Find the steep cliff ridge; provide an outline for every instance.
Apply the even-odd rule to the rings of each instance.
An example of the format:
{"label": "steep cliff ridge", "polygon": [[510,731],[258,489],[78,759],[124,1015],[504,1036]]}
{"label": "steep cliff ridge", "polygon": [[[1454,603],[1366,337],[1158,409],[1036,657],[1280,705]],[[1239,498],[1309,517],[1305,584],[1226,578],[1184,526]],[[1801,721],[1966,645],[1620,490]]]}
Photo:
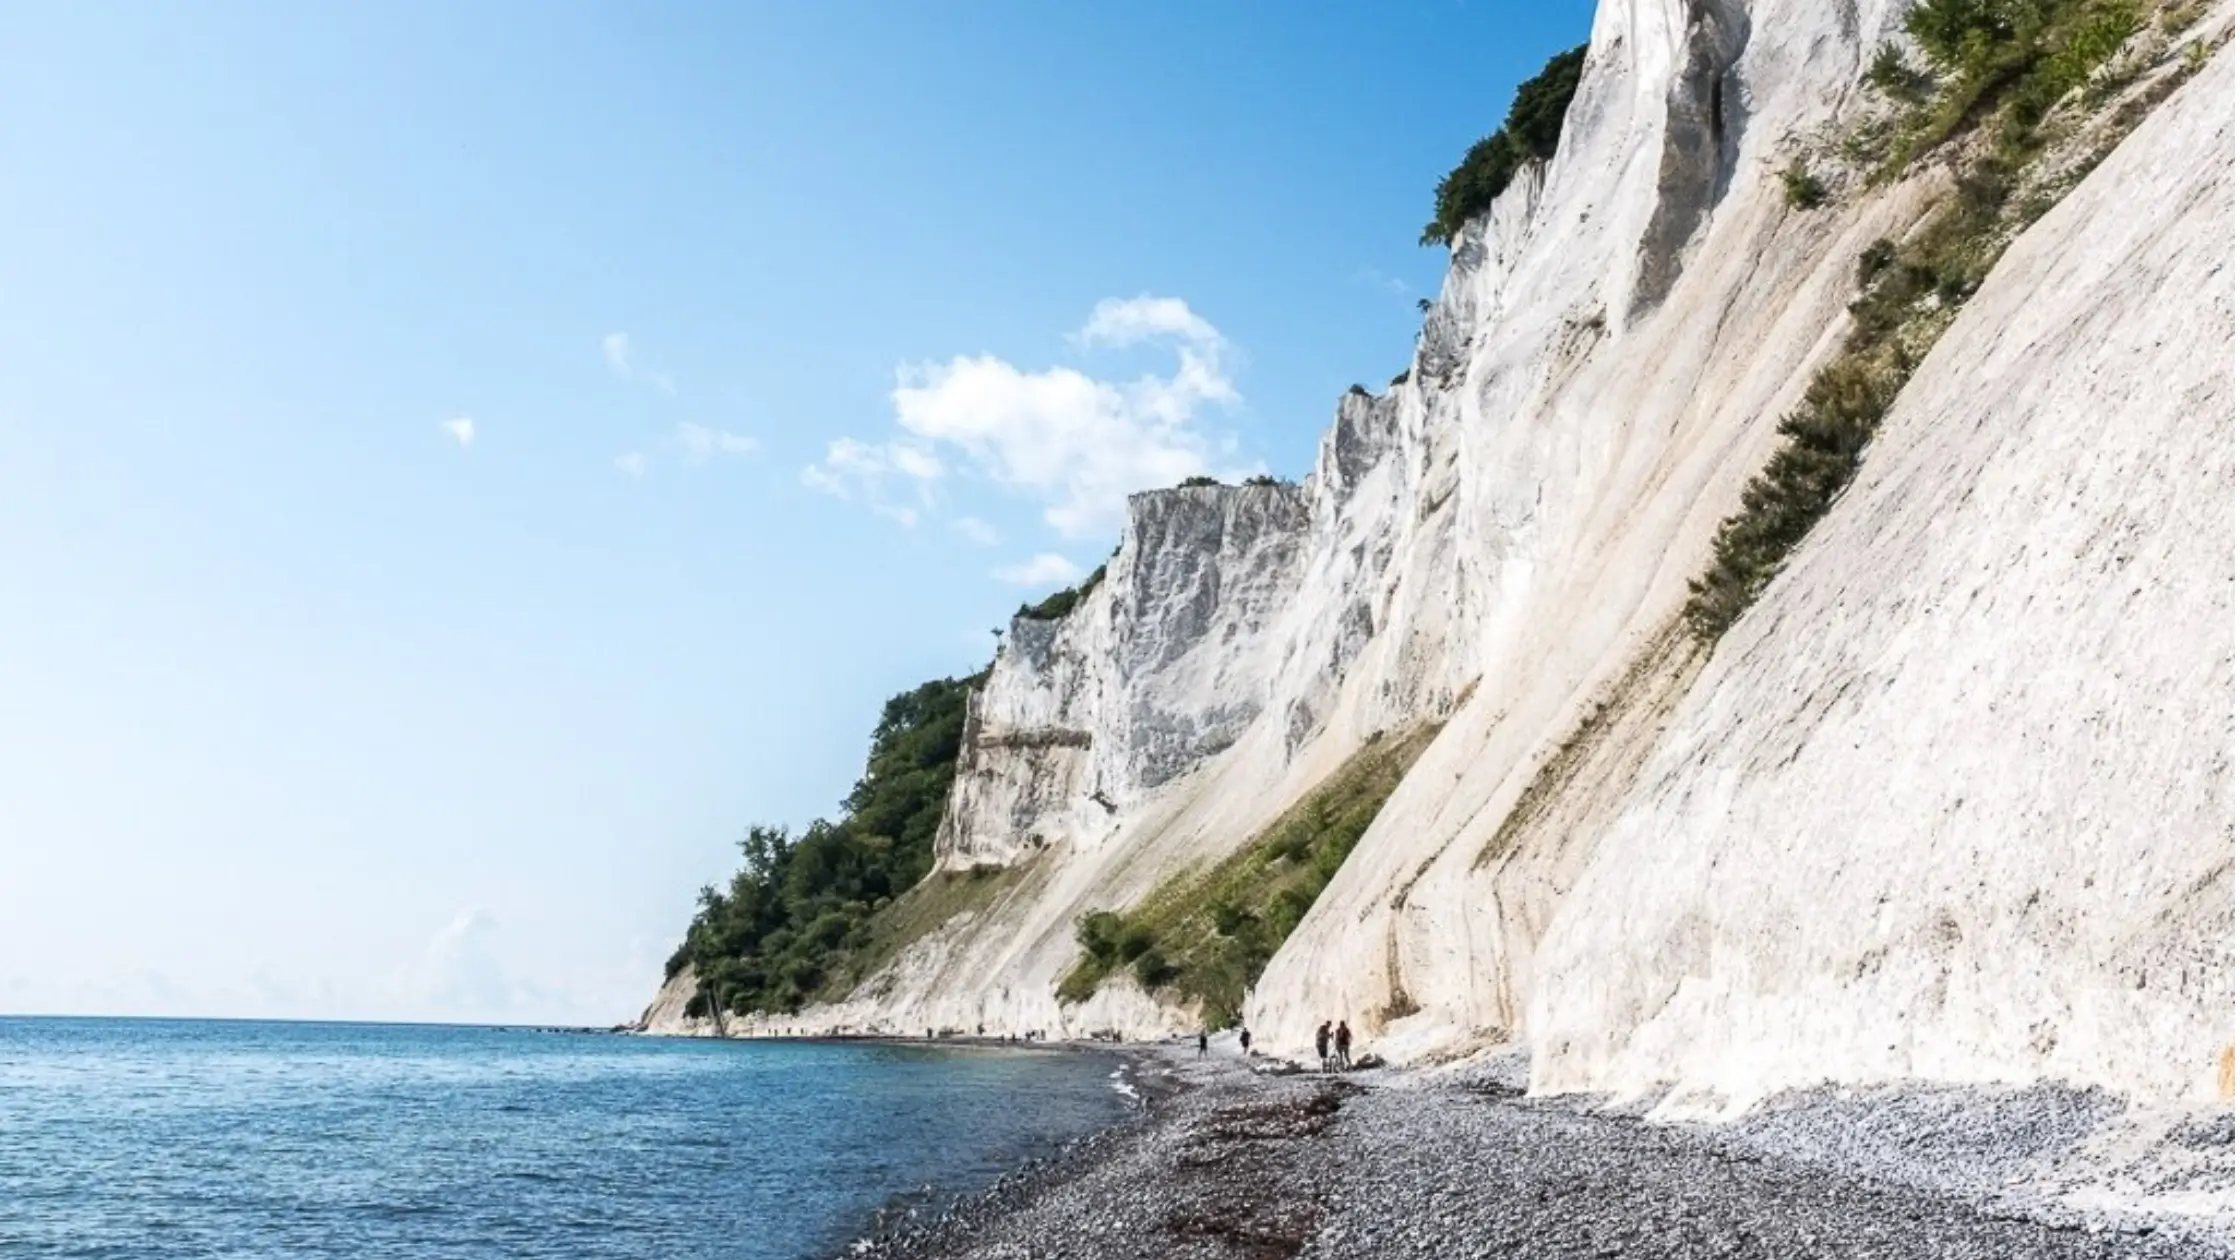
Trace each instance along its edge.
{"label": "steep cliff ridge", "polygon": [[[1818,7],[1769,4],[1745,13],[1688,6],[1604,5],[1562,148],[1543,181],[1519,182],[1461,242],[1418,363],[1457,362],[1443,378],[1426,369],[1397,390],[1396,409],[1429,435],[1412,513],[1359,527],[1399,541],[1389,615],[1340,697],[1372,727],[1421,707],[1424,692],[1479,684],[1263,981],[1252,1014],[1266,1035],[1294,1041],[1335,1012],[1420,1006],[1411,1027],[1380,1031],[1401,1051],[1513,1038],[1528,987],[1534,924],[1545,910],[1500,910],[1472,867],[1541,767],[1669,626],[1713,524],[1760,461],[1776,420],[1839,331],[1857,253],[1878,236],[1902,235],[1935,191],[1933,175],[1820,215],[1794,214],[1773,177],[1799,135],[1828,123],[1882,27],[1842,27]],[[1561,895],[1561,861],[1534,867],[1547,895]],[[1472,328],[1468,351],[1449,351],[1447,328]],[[1734,30],[1759,32],[1736,50]],[[1718,98],[1719,113],[1689,105]]]}
{"label": "steep cliff ridge", "polygon": [[[2046,1003],[2026,985],[1950,1004],[1919,991],[1886,1003],[1851,985],[1858,961],[1886,943],[1857,918],[1841,929],[1809,907],[1826,888],[1728,855],[1818,844],[1846,832],[1791,832],[1793,818],[1859,819],[1893,765],[1944,761],[1943,741],[1967,744],[1976,772],[2043,791],[2059,752],[2038,732],[1987,723],[1918,724],[1871,755],[1843,748],[1844,775],[1815,783],[1815,809],[1755,819],[1781,841],[1753,840],[1731,806],[1736,784],[1775,783],[1782,757],[1721,732],[1726,778],[1699,783],[1713,743],[1667,750],[1665,731],[1700,662],[1679,648],[1672,616],[1715,512],[1736,501],[1735,477],[1760,463],[1767,430],[1841,327],[1853,260],[1876,237],[1902,238],[1940,186],[1938,171],[1811,216],[1795,215],[1771,173],[1796,137],[1828,130],[1826,113],[1775,111],[1799,86],[1848,76],[1874,30],[1829,29],[1830,16],[1764,5],[1733,72],[1751,108],[1736,160],[1764,174],[1734,181],[1705,221],[1664,301],[1573,351],[1562,336],[1580,324],[1558,285],[1529,286],[1538,313],[1511,305],[1491,318],[1460,389],[1425,402],[1460,439],[1459,564],[1467,584],[1499,595],[1455,643],[1481,682],[1263,979],[1247,1016],[1274,1045],[1300,1045],[1323,1018],[1366,1015],[1386,1051],[1410,1057],[1520,1040],[1539,1053],[1538,1088],[1696,1087],[1710,1105],[1739,1105],[1777,1087],[1822,1079],[2062,1077],[2159,1098],[2214,1096],[2231,990],[2229,906],[2214,895],[2231,858],[2230,825],[2205,814],[2169,827],[2161,805],[2171,795],[2229,803],[2229,650],[2222,616],[2196,585],[2230,583],[2230,501],[2210,449],[2231,439],[2229,400],[2203,379],[2191,397],[2109,381],[2160,368],[2132,359],[2097,366],[2104,401],[2160,408],[2158,421],[2190,426],[2207,482],[2194,500],[2209,543],[2149,576],[2114,578],[2085,562],[2028,569],[2038,615],[2121,599],[2149,580],[2210,617],[2152,621],[2156,655],[2178,655],[2206,685],[2183,720],[2154,722],[2169,702],[2153,685],[2096,689],[2144,749],[2100,760],[2102,819],[2037,834],[2025,813],[1951,852],[1930,817],[1895,819],[1879,840],[1942,869],[1923,889],[1990,877],[2001,843],[2065,845],[2080,830],[2101,857],[2165,873],[2139,913],[2096,904],[2094,931],[2143,934],[2130,951],[2189,958],[2159,995],[2075,1026],[2087,1003]],[[2016,326],[2048,341],[2044,369],[2071,345],[2052,331],[2090,311],[2119,312],[2136,337],[2204,348],[2204,371],[2225,372],[2230,317],[2155,303],[2157,277],[2139,270],[2095,292],[2014,281],[2041,317]],[[2194,130],[2190,142],[2152,131],[2130,143],[2132,186],[2164,189],[2212,227],[2176,235],[2177,267],[2216,275],[2229,253],[2230,213],[2167,181],[2183,170],[2230,194],[2230,145]],[[1542,187],[1497,206],[1486,234],[1515,241],[1517,273],[1590,249],[1568,233],[1594,213],[1562,204],[1586,154],[1612,148],[1582,127]],[[1647,758],[1687,784],[1698,811],[1686,824],[1655,808],[1629,816],[1620,852],[1596,803],[1625,798]],[[1818,1023],[1772,1014],[1713,1036],[1731,1008],[1699,997],[1706,983],[1735,999],[1770,973],[1812,990]],[[2082,944],[2035,954],[2044,972],[2093,992],[2119,984],[2109,953]],[[2125,505],[2157,476],[2135,459],[2103,478],[2110,529],[2151,534],[2151,515]],[[2064,671],[2121,677],[2118,647],[2054,634]],[[1758,880],[1714,897],[1667,853],[1685,825],[1708,869]],[[1766,653],[1811,655],[1843,615],[1787,618]],[[1365,702],[1407,676],[1408,656],[1369,646],[1363,661],[1400,668],[1349,680]],[[1972,319],[1943,361],[1964,362],[2017,331]],[[2082,210],[2034,233],[2040,239],[2126,239]],[[1612,68],[1592,60],[1573,121],[1608,110]],[[1784,936],[1807,926],[1840,939],[1853,967],[1794,961],[1822,947]],[[1700,1000],[1668,1036],[1635,1032],[1677,992]],[[2121,448],[2047,436],[2048,449],[2071,461],[2126,460]],[[2029,654],[2029,638],[2004,622],[1985,626],[1986,652]],[[1924,604],[1912,601],[1884,629],[1901,645],[1924,633]],[[1459,254],[1453,284],[1520,291]],[[1593,1028],[1594,1055],[1543,1041],[1551,1028]],[[1983,1027],[1986,1007],[2036,1025],[2035,1039]],[[2065,743],[2091,749],[2109,728],[2072,715]],[[1520,321],[1539,348],[1511,359],[1501,340]],[[2194,10],[2198,31],[2221,40],[2230,13]],[[2045,395],[2008,387],[2018,428]],[[1907,519],[1923,530],[1950,512],[1920,500]],[[1665,907],[1654,931],[1629,906],[1646,896]],[[2049,909],[2048,932],[2079,932],[2079,917]],[[2073,696],[2052,688],[2037,697],[2052,718]],[[1905,882],[1864,881],[1892,901],[1910,894]],[[2017,474],[2057,485],[2059,468],[2037,464]],[[2033,867],[2021,882],[2064,878],[2058,865]],[[1442,541],[1424,571],[1448,572]],[[1792,917],[1758,918],[1769,897]],[[1904,1037],[1864,1029],[1905,1022]],[[1871,1054],[1846,1038],[1880,1037]]]}
{"label": "steep cliff ridge", "polygon": [[1307,518],[1299,488],[1277,484],[1241,487],[1201,486],[1142,493],[1131,498],[1121,543],[1100,582],[1063,618],[1015,617],[987,683],[974,699],[954,791],[936,849],[941,865],[954,869],[984,862],[1009,863],[1060,840],[1086,846],[1114,833],[1120,811],[1196,764],[1225,750],[1265,706],[1274,668],[1266,648],[1268,632],[1296,589]]}
{"label": "steep cliff ridge", "polygon": [[[2050,146],[2028,188],[2061,197],[2069,148],[2146,121],[1968,292],[1913,303],[1942,335],[1903,388],[1850,488],[1713,651],[1681,619],[1690,585],[1815,373],[1846,347],[1865,256],[1934,229],[1974,141],[1881,182],[1836,158],[1882,107],[1861,83],[1908,4],[1763,0],[1605,0],[1554,161],[1527,166],[1460,236],[1407,377],[1382,395],[1346,395],[1301,487],[1193,488],[1137,496],[1108,575],[1059,621],[1018,620],[973,707],[937,849],[945,871],[1004,866],[1013,875],[927,932],[848,999],[749,1027],[1151,1033],[1193,1026],[1199,1012],[1117,970],[1086,1002],[1059,1001],[1084,913],[1131,909],[1220,865],[1387,733],[1439,730],[1254,984],[1243,1015],[1266,1047],[1296,1054],[1323,1020],[1347,1017],[1390,1059],[1425,1063],[1500,1044],[1531,1048],[1535,1090],[1665,1091],[1668,1107],[1726,1111],[1811,1081],[2061,1079],[2165,1103],[2216,1097],[2231,1043],[2231,108],[2228,3],[2150,7],[2129,75],[2061,98],[2082,129]],[[1818,162],[1828,205],[1795,192],[1804,162]]]}
{"label": "steep cliff ridge", "polygon": [[1721,648],[1632,792],[1605,797],[1595,855],[1548,931],[1531,1018],[1541,1088],[1640,1088],[1675,1079],[1699,1084],[1712,1104],[1829,1078],[2079,1079],[2153,1098],[2215,1100],[2219,1054],[2231,1043],[2233,474],[2232,79],[2228,53],[2168,104],[2010,252],[1905,390],[1855,487]]}

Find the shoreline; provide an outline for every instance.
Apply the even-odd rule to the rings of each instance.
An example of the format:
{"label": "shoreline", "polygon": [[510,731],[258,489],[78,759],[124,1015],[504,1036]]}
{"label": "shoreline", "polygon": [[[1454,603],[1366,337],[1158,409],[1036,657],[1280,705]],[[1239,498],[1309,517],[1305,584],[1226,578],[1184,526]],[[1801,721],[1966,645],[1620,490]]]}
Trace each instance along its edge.
{"label": "shoreline", "polygon": [[578,1032],[662,1040],[823,1045],[875,1045],[922,1048],[953,1048],[1041,1052],[1098,1053],[1125,1057],[1157,1057],[1175,1044],[1170,1041],[1108,1041],[1074,1038],[1022,1040],[990,1036],[956,1034],[930,1038],[896,1034],[842,1033],[795,1034],[714,1034],[656,1033],[626,1026],[613,1029],[537,1029],[533,1031]]}
{"label": "shoreline", "polygon": [[[1009,1171],[984,1190],[886,1215],[842,1254],[879,1260],[1004,1260],[1027,1256],[1321,1258],[1362,1256],[1709,1257],[2133,1258],[2232,1257],[2232,1112],[2141,1119],[2105,1095],[2047,1087],[2009,1091],[1931,1087],[1882,1091],[1812,1091],[1731,1124],[1659,1123],[1602,1099],[1525,1097],[1517,1064],[1496,1061],[1433,1078],[1385,1069],[1325,1075],[1167,1043],[1077,1046],[1119,1054],[1143,1093],[1128,1117]],[[2109,1135],[2124,1128],[2157,1138],[2163,1190],[2181,1181],[2221,1197],[2222,1211],[2153,1210],[2079,1191],[2078,1161],[2110,1162]]]}

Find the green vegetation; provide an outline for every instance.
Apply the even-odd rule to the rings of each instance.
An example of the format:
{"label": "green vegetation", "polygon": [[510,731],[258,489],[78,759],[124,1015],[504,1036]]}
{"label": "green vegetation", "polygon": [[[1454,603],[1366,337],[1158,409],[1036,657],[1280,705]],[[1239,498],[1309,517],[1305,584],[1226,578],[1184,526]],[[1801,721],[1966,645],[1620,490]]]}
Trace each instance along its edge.
{"label": "green vegetation", "polygon": [[1811,172],[1800,156],[1782,174],[1785,201],[1792,208],[1810,210],[1826,204],[1828,192],[1825,182]]}
{"label": "green vegetation", "polygon": [[1880,176],[1889,179],[1909,168],[1915,160],[1954,137],[1987,124],[2006,160],[2031,157],[2043,139],[2039,124],[2071,91],[2088,87],[2118,49],[2145,25],[2140,0],[1918,0],[1905,19],[1906,28],[1930,66],[1927,73],[1914,70],[1894,48],[1880,52],[1868,75],[1869,83],[1906,108],[1895,126]]}
{"label": "green vegetation", "polygon": [[[1720,524],[1709,571],[1691,583],[1685,618],[1699,641],[1710,646],[1751,605],[1852,479],[1888,408],[1925,353],[1978,288],[2010,241],[2055,202],[2043,181],[2029,196],[2016,196],[2035,162],[2078,118],[2061,119],[2055,108],[2076,91],[2087,109],[2117,84],[2103,69],[2144,21],[2135,0],[1919,0],[1905,22],[1933,71],[1917,73],[1894,48],[1879,52],[1867,76],[1901,111],[1893,126],[1869,129],[1851,151],[1864,158],[1885,145],[1881,178],[1900,173],[1933,148],[1962,134],[1978,138],[1949,196],[1906,241],[1877,240],[1858,258],[1859,295],[1850,308],[1854,323],[1841,353],[1817,373],[1800,404],[1779,426],[1782,443],[1744,490],[1742,509]],[[2137,114],[2119,115],[2083,169],[2113,145]]]}
{"label": "green vegetation", "polygon": [[793,1011],[820,995],[841,991],[870,971],[865,965],[895,941],[899,908],[932,867],[934,841],[958,756],[968,696],[986,676],[932,681],[888,700],[876,729],[864,774],[846,799],[838,822],[815,821],[796,838],[783,827],[751,826],[741,844],[745,862],[726,889],[703,887],[698,911],[667,969],[671,977],[689,963],[701,983],[687,1013],[703,1016],[716,999],[730,1012]]}
{"label": "green vegetation", "polygon": [[1189,488],[1218,486],[1222,484],[1217,478],[1205,475],[1193,475],[1180,482],[1177,488]]}
{"label": "green vegetation", "polygon": [[1096,911],[1076,924],[1082,957],[1061,983],[1057,995],[1065,1002],[1085,1002],[1108,977],[1126,968],[1146,990],[1167,989],[1176,1000],[1198,1002],[1209,1025],[1233,1024],[1249,991],[1277,949],[1306,914],[1438,729],[1428,724],[1399,737],[1374,739],[1299,803],[1228,858],[1208,869],[1194,868],[1170,877],[1127,914]]}
{"label": "green vegetation", "polygon": [[1059,620],[1070,614],[1077,604],[1100,584],[1106,575],[1106,565],[1100,564],[1077,586],[1060,590],[1034,605],[1022,604],[1016,615],[1022,618],[1041,621]]}
{"label": "green vegetation", "polygon": [[1434,216],[1422,231],[1421,244],[1448,244],[1468,221],[1486,211],[1528,161],[1550,159],[1556,151],[1564,116],[1579,81],[1588,48],[1584,44],[1551,58],[1537,75],[1520,85],[1503,128],[1475,143],[1436,187]]}
{"label": "green vegetation", "polygon": [[1866,77],[1869,84],[1891,99],[1910,104],[1920,102],[1934,82],[1930,76],[1911,65],[1902,49],[1895,44],[1885,43],[1878,48]]}
{"label": "green vegetation", "polygon": [[839,997],[871,977],[899,955],[905,946],[939,929],[959,914],[985,907],[1020,886],[1034,865],[1024,861],[1006,867],[983,863],[962,871],[946,870],[934,871],[868,919],[864,941],[850,950],[841,967],[820,996]]}
{"label": "green vegetation", "polygon": [[1284,484],[1279,478],[1268,474],[1256,474],[1246,478],[1243,483],[1246,487],[1271,487]]}

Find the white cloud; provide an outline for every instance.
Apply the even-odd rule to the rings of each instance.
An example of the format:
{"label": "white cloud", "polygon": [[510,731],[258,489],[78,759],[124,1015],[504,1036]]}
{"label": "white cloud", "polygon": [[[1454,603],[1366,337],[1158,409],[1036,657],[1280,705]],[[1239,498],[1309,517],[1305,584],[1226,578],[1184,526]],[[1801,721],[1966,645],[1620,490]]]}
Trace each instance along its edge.
{"label": "white cloud", "polygon": [[634,479],[642,477],[647,470],[647,460],[644,453],[633,451],[616,456],[613,462],[616,468],[626,475]]}
{"label": "white cloud", "polygon": [[804,473],[804,481],[828,492],[892,506],[894,482],[914,483],[920,504],[931,505],[933,484],[947,470],[949,454],[980,475],[1043,501],[1045,520],[1067,537],[1099,536],[1116,528],[1127,494],[1211,471],[1221,445],[1198,422],[1205,406],[1232,407],[1241,401],[1224,365],[1232,352],[1220,332],[1179,299],[1146,297],[1102,300],[1070,340],[1085,351],[1163,342],[1176,354],[1171,375],[1148,374],[1132,381],[1102,380],[1068,366],[1030,372],[986,354],[900,367],[891,397],[902,436],[878,445],[846,437],[833,443],[823,464]]}
{"label": "white cloud", "polygon": [[545,999],[539,988],[511,974],[493,943],[500,929],[497,921],[485,908],[475,907],[462,910],[430,939],[421,956],[406,970],[403,996],[415,1007],[439,1016],[489,1018],[512,1013]]}
{"label": "white cloud", "polygon": [[1173,298],[1154,298],[1146,295],[1131,299],[1102,299],[1093,309],[1088,323],[1073,336],[1079,344],[1124,346],[1163,336],[1177,336],[1191,343],[1219,347],[1223,338],[1212,325],[1191,311],[1184,300]]}
{"label": "white cloud", "polygon": [[844,437],[828,444],[826,467],[833,472],[860,480],[882,478],[892,474],[923,482],[938,477],[942,470],[940,463],[930,452],[904,443],[875,445]]}
{"label": "white cloud", "polygon": [[443,427],[461,448],[470,446],[474,440],[476,429],[475,421],[470,416],[459,416],[444,422]]}
{"label": "white cloud", "polygon": [[673,395],[677,392],[674,378],[670,373],[643,364],[637,356],[629,335],[624,332],[613,332],[601,338],[600,345],[602,356],[610,368],[623,379],[643,379],[664,395]]}
{"label": "white cloud", "polygon": [[930,451],[904,441],[875,445],[845,436],[829,443],[824,461],[804,468],[800,477],[805,485],[839,498],[864,500],[876,513],[911,528],[918,523],[921,508],[930,507],[934,501],[933,484],[945,472],[940,461]]}
{"label": "white cloud", "polygon": [[968,516],[958,518],[952,522],[953,528],[977,546],[991,546],[1000,541],[1000,535],[992,526],[977,518]]}
{"label": "white cloud", "polygon": [[1063,556],[1051,553],[1040,553],[1028,560],[994,570],[991,575],[1006,583],[1031,586],[1069,585],[1080,578],[1083,572],[1078,566]]}
{"label": "white cloud", "polygon": [[927,450],[904,444],[892,444],[885,455],[896,470],[906,476],[922,482],[927,482],[942,475],[942,467],[938,459]]}
{"label": "white cloud", "polygon": [[703,463],[718,455],[740,456],[753,453],[759,445],[754,438],[687,422],[679,424],[672,442],[683,451],[685,458],[691,463]]}

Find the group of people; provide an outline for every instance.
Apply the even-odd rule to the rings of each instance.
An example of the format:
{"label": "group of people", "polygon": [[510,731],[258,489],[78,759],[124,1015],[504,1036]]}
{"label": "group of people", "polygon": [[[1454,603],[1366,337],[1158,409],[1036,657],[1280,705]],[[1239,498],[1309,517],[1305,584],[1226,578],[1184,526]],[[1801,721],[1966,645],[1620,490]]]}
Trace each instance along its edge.
{"label": "group of people", "polygon": [[1345,1020],[1339,1020],[1334,1031],[1328,1020],[1318,1027],[1315,1037],[1317,1054],[1323,1072],[1351,1070],[1351,1056],[1352,1034]]}
{"label": "group of people", "polygon": [[[1346,1071],[1352,1068],[1351,1050],[1353,1035],[1345,1020],[1338,1020],[1334,1029],[1328,1020],[1319,1026],[1315,1035],[1316,1051],[1322,1071]],[[1240,1026],[1238,1036],[1240,1052],[1250,1057],[1252,1040],[1250,1030]],[[1197,1036],[1197,1052],[1201,1058],[1208,1052],[1209,1034],[1201,1029]]]}

